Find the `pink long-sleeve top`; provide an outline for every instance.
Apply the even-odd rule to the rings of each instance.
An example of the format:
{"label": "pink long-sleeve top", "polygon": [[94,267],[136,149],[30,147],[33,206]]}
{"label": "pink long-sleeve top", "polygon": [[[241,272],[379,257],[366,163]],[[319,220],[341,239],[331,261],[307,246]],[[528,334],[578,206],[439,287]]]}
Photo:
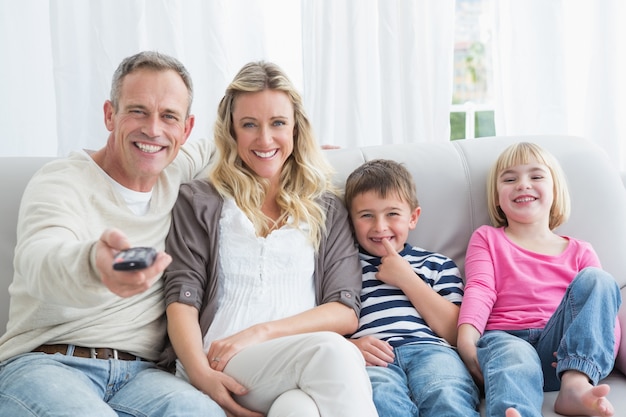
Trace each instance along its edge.
{"label": "pink long-sleeve top", "polygon": [[467,323],[473,325],[481,334],[486,330],[515,330],[535,328],[543,328],[560,303],[567,287],[579,271],[588,266],[600,267],[600,262],[595,252],[589,243],[569,237],[565,237],[569,242],[567,248],[560,254],[555,256],[538,254],[527,250],[513,243],[504,233],[504,228],[496,228],[489,226],[481,226],[473,234],[470,240],[466,256],[466,283],[465,292],[459,315],[459,325]]}

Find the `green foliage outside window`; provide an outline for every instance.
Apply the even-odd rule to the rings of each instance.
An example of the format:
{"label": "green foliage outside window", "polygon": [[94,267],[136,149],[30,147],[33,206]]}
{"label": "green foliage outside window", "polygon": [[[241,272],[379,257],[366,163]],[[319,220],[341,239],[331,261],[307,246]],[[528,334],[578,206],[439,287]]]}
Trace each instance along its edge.
{"label": "green foliage outside window", "polygon": [[461,139],[465,138],[466,134],[465,133],[465,121],[466,113],[462,112],[450,112],[450,119],[451,133],[450,140],[454,140]]}
{"label": "green foliage outside window", "polygon": [[[479,111],[475,113],[475,137],[482,137],[495,136],[495,132],[494,111]],[[450,112],[450,125],[451,127],[450,140],[464,139],[466,137],[465,124],[466,113],[462,112]]]}
{"label": "green foliage outside window", "polygon": [[475,135],[477,137],[487,137],[496,135],[495,130],[494,111],[480,111],[475,113],[475,124],[476,128]]}

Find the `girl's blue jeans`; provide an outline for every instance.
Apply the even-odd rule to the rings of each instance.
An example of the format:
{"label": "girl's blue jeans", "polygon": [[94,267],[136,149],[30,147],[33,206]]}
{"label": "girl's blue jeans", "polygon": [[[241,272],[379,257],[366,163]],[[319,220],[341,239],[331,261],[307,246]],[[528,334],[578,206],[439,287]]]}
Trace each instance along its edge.
{"label": "girl's blue jeans", "polygon": [[[544,328],[515,331],[486,330],[477,343],[477,353],[485,383],[486,417],[504,417],[506,408],[514,406],[525,417],[540,417],[544,391],[556,391],[560,389],[560,377],[564,371],[575,370],[586,374],[593,386],[610,373],[614,365],[615,329],[616,316],[621,303],[619,287],[611,275],[597,268],[585,268],[575,278],[569,286],[560,304]],[[554,361],[557,365],[556,370],[552,365]]]}
{"label": "girl's blue jeans", "polygon": [[182,379],[158,369],[150,362],[142,361],[108,360],[81,358],[61,354],[27,353],[0,363],[0,415],[13,417],[32,416],[148,417],[187,416],[225,417],[225,413],[213,400]]}
{"label": "girl's blue jeans", "polygon": [[434,344],[407,344],[394,349],[395,359],[388,367],[369,366],[366,368],[372,384],[374,402],[380,417],[396,417],[400,416],[413,417],[421,416],[456,417],[478,417],[479,392],[471,376],[458,354],[453,348]]}

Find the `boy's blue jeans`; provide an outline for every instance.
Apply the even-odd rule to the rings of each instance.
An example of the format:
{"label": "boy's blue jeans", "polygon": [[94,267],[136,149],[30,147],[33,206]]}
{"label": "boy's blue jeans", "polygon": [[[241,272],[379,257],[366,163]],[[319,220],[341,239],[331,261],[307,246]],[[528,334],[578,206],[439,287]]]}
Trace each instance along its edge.
{"label": "boy's blue jeans", "polygon": [[432,344],[407,344],[394,349],[395,361],[387,367],[370,366],[366,368],[372,384],[374,402],[380,417],[396,417],[400,416],[413,417],[421,416],[456,417],[478,417],[479,392],[462,360],[453,348]]}
{"label": "boy's blue jeans", "polygon": [[[612,276],[598,268],[586,268],[579,273],[569,286],[559,306],[544,328],[519,331],[486,331],[477,343],[477,354],[485,382],[486,410],[487,417],[503,417],[506,409],[514,405],[523,417],[540,417],[544,391],[555,391],[560,389],[560,375],[567,370],[576,370],[586,374],[594,385],[610,373],[614,365],[615,329],[615,318],[621,303],[619,288]],[[552,365],[553,361],[557,363],[556,370]]]}
{"label": "boy's blue jeans", "polygon": [[89,359],[58,354],[28,353],[0,363],[0,415],[13,417],[30,416],[65,416],[116,417],[120,416],[145,417],[188,416],[225,417],[225,414],[215,402],[184,380],[157,368],[150,362],[138,361]]}

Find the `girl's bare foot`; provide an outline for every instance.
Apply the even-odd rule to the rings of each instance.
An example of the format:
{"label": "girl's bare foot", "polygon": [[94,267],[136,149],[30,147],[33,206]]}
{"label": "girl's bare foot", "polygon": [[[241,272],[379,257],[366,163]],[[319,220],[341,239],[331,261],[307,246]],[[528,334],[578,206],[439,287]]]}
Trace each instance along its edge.
{"label": "girl's bare foot", "polygon": [[609,417],[614,415],[614,409],[612,405],[606,397],[610,391],[610,387],[605,384],[594,386],[590,383],[587,376],[577,371],[567,371],[562,375],[561,388],[556,400],[554,408],[557,413],[572,416],[577,415],[592,416]]}
{"label": "girl's bare foot", "polygon": [[510,407],[512,408],[508,408],[505,413],[505,417],[521,417],[520,413],[514,408]]}

